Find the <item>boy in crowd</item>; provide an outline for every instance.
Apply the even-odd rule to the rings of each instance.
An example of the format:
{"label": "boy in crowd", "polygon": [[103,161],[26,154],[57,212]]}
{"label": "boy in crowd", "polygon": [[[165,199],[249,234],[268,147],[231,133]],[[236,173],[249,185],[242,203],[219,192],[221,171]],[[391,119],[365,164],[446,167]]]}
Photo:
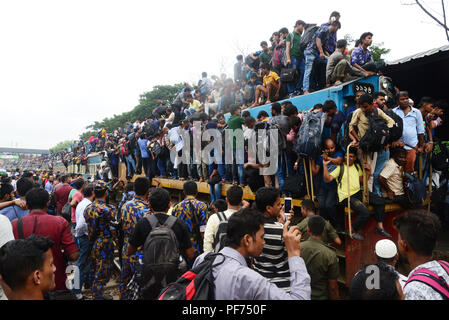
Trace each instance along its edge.
{"label": "boy in crowd", "polygon": [[282,83],[278,74],[273,71],[270,71],[270,64],[262,64],[261,68],[261,72],[263,77],[263,85],[259,85],[256,90],[255,102],[252,107],[259,106],[259,98],[266,98],[265,104],[271,104],[272,101],[277,101],[280,96],[280,91]]}

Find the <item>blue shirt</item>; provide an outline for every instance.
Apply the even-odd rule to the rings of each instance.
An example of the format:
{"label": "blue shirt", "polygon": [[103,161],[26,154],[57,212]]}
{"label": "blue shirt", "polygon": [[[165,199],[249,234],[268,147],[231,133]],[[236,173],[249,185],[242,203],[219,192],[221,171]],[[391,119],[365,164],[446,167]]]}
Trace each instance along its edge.
{"label": "blue shirt", "polygon": [[373,60],[372,54],[370,50],[368,49],[367,48],[366,53],[361,46],[359,47],[354,49],[351,55],[352,61],[351,59],[351,64],[354,65],[357,63],[361,67],[367,63],[372,62]]}
{"label": "blue shirt", "polygon": [[[330,33],[329,39],[325,45],[325,50],[331,54],[335,51],[336,47],[337,39],[337,32],[333,33]],[[325,23],[320,26],[322,27],[328,27],[328,29],[331,25],[329,23]]]}
{"label": "blue shirt", "polygon": [[16,220],[14,219],[22,218],[28,215],[29,211],[30,210],[24,210],[19,207],[15,205],[13,205],[0,210],[0,214],[5,215],[11,221]]}
{"label": "blue shirt", "polygon": [[141,152],[141,157],[144,158],[149,158],[150,156],[147,148],[148,142],[148,140],[146,139],[139,138],[138,141],[139,148]]}
{"label": "blue shirt", "polygon": [[316,31],[312,39],[309,43],[306,50],[310,50],[312,54],[319,55],[319,51],[316,43],[316,39],[319,38],[321,39],[323,52],[325,49],[326,51],[328,40],[329,42],[330,34],[330,28],[326,26],[323,25]]}
{"label": "blue shirt", "polygon": [[46,185],[45,183],[45,190],[50,193],[53,191],[53,186],[51,182],[50,181],[47,181]]}
{"label": "blue shirt", "polygon": [[400,107],[397,107],[392,110],[403,119],[403,134],[400,140],[406,144],[405,149],[410,150],[415,147],[419,144],[418,135],[425,134],[424,124],[421,112],[418,109],[411,107],[411,110],[406,116]]}

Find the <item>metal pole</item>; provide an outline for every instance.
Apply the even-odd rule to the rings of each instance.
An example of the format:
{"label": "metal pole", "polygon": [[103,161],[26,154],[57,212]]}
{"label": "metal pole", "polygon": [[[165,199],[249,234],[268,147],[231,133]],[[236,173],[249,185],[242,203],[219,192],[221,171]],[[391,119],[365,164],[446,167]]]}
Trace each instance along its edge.
{"label": "metal pole", "polygon": [[347,163],[346,162],[347,168],[347,183],[348,201],[348,215],[349,233],[351,239],[352,237],[352,225],[351,212],[350,193],[350,182],[349,163],[349,148],[351,147],[352,143],[347,147],[347,153],[346,157]]}
{"label": "metal pole", "polygon": [[313,182],[313,177],[311,161],[312,161],[309,157],[309,169],[310,173],[311,189],[311,193],[312,197],[311,200],[314,201],[315,201],[314,191]]}
{"label": "metal pole", "polygon": [[307,194],[309,200],[310,198],[310,193],[308,179],[308,174],[307,170],[306,161],[304,157],[303,160],[304,170],[306,182]]}

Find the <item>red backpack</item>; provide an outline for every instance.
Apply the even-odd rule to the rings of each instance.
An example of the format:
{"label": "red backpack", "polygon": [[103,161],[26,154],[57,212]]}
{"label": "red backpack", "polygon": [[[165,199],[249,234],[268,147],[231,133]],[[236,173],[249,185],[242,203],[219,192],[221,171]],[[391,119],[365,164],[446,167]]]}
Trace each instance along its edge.
{"label": "red backpack", "polygon": [[[424,268],[420,268],[413,273],[409,278],[404,286],[404,289],[410,282],[415,281],[421,282],[426,284],[431,287],[436,291],[442,296],[443,300],[449,300],[449,287],[447,283],[444,279],[433,272],[429,270]],[[449,276],[449,263],[445,261],[437,261],[446,272]]]}

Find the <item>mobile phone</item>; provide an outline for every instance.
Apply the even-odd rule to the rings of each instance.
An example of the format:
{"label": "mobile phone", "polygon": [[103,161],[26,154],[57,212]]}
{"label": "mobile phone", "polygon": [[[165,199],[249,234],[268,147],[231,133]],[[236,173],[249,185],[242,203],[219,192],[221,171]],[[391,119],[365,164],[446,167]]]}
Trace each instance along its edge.
{"label": "mobile phone", "polygon": [[292,198],[288,198],[290,197],[284,199],[284,213],[286,218],[286,222],[288,220],[288,216],[290,216],[290,212],[292,208]]}

